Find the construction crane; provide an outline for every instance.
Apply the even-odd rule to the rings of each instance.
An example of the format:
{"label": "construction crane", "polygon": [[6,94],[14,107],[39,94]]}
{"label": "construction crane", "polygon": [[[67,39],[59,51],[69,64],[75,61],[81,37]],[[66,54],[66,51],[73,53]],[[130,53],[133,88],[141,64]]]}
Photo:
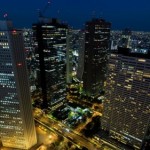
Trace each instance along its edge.
{"label": "construction crane", "polygon": [[5,18],[9,15],[6,13],[2,16]]}
{"label": "construction crane", "polygon": [[51,2],[49,1],[51,0],[48,0],[48,1],[43,10],[41,11],[39,8],[38,12],[39,10],[38,14],[39,12],[38,17],[41,18],[45,18],[44,14],[49,7]]}

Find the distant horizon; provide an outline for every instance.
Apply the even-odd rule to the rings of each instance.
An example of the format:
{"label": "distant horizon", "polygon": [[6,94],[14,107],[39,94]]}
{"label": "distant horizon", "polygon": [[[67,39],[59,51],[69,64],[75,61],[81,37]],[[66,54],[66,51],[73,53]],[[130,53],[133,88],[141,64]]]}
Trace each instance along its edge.
{"label": "distant horizon", "polygon": [[47,16],[57,18],[66,22],[71,26],[72,26],[76,29],[84,29],[84,26],[85,22],[90,20],[94,17],[99,18],[103,18],[107,21],[112,23],[112,30],[122,30],[125,28],[129,28],[133,31],[139,31],[150,32],[150,11],[149,7],[150,5],[150,1],[144,0],[140,1],[134,0],[121,0],[123,1],[117,0],[113,1],[105,0],[106,1],[102,0],[101,1],[97,0],[89,0],[87,3],[87,0],[71,0],[73,1],[67,0],[62,0],[64,1],[56,0],[50,0],[50,6],[47,6],[47,4],[48,0],[32,0],[20,1],[16,0],[10,1],[11,0],[0,1],[1,5],[1,8],[0,12],[1,16],[6,13],[8,14],[8,18],[11,18],[15,27],[24,28],[24,27],[29,28],[31,28],[33,23],[36,23],[38,19],[38,10],[40,9],[44,14],[44,16]]}
{"label": "distant horizon", "polygon": [[[38,19],[37,22],[34,22],[30,25],[23,26],[21,23],[19,26],[19,23],[14,22],[13,19],[6,19],[12,21],[13,25],[14,28],[19,29],[32,29],[32,24],[38,23]],[[124,28],[113,28],[113,23],[111,23],[112,27],[111,26],[111,31],[122,31],[127,28],[128,28],[133,32],[150,32],[150,30],[141,30],[143,29],[139,30],[135,30],[137,29],[133,30],[135,29],[128,27],[125,26]],[[82,28],[71,26],[70,25],[68,22],[65,22],[61,20],[58,19],[60,18],[55,18],[57,19],[63,23],[69,24],[68,25],[68,26],[75,30],[84,30],[85,29],[84,26]],[[109,21],[104,18],[100,18],[98,19],[103,19],[109,22]],[[6,20],[4,19],[0,19],[1,20]],[[86,21],[91,21],[89,20],[88,20]],[[54,18],[53,16],[52,18]],[[92,18],[91,19],[92,21]]]}
{"label": "distant horizon", "polygon": [[[14,28],[21,29],[32,29],[32,25],[30,26],[18,27],[20,26],[16,27],[18,26],[14,26],[15,23],[13,21],[13,23]],[[118,29],[116,28],[111,28],[111,31],[120,31],[120,32],[129,27],[125,27],[123,28]],[[147,30],[133,30],[132,28],[128,28],[131,29],[132,32],[150,32],[150,29],[149,31]],[[84,30],[84,28],[81,28],[73,27],[73,29],[71,25],[71,28],[74,30]],[[34,24],[34,23],[33,22],[33,24]],[[68,25],[69,25],[69,24],[68,23]]]}

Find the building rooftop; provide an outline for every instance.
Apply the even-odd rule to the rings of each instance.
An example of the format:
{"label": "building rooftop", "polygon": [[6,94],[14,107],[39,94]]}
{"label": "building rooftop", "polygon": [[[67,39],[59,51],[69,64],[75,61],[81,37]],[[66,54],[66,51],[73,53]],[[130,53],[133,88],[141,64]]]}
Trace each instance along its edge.
{"label": "building rooftop", "polygon": [[132,57],[136,57],[141,58],[150,59],[150,50],[146,49],[132,49],[128,48],[118,47],[118,50],[109,51],[112,53],[122,54],[123,55]]}

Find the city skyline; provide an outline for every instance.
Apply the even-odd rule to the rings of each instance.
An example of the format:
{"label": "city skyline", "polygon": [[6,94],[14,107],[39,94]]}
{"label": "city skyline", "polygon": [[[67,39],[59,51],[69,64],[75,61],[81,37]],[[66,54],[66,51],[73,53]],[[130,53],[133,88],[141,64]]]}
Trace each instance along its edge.
{"label": "city skyline", "polygon": [[32,114],[31,97],[29,90],[29,85],[28,76],[25,59],[23,41],[23,36],[21,30],[14,30],[12,27],[12,22],[8,21],[0,21],[0,139],[2,142],[3,146],[7,147],[23,149],[28,149],[37,143],[36,135],[35,126]]}
{"label": "city skyline", "polygon": [[[56,1],[51,0],[51,4],[50,5],[45,12],[44,15],[48,17],[56,17],[66,22],[75,28],[84,28],[84,24],[86,20],[88,20],[93,17],[99,17],[104,18],[112,23],[112,29],[117,29],[121,30],[124,28],[128,27],[132,30],[145,31],[149,31],[150,22],[149,18],[150,14],[149,9],[149,2],[146,0],[140,1],[138,2],[134,0],[132,1],[118,1],[118,0],[114,2],[108,1],[100,1],[96,0],[88,2],[84,0],[80,1],[79,0],[75,1],[71,1],[67,0],[63,1],[54,0]],[[1,18],[6,12],[8,15],[8,19],[10,19],[14,21],[15,22],[15,26],[20,28],[25,27],[32,27],[32,23],[34,23],[38,21],[38,8],[42,11],[45,7],[48,1],[49,0],[37,1],[34,0],[32,1],[27,0],[23,2],[21,1],[10,1],[6,0],[1,2]]]}
{"label": "city skyline", "polygon": [[90,1],[80,0],[54,0],[10,1],[6,0],[1,2],[0,17],[0,150],[26,149],[31,150],[123,150],[150,150],[150,21],[149,0],[138,1],[120,0],[111,1],[105,0],[94,0]]}

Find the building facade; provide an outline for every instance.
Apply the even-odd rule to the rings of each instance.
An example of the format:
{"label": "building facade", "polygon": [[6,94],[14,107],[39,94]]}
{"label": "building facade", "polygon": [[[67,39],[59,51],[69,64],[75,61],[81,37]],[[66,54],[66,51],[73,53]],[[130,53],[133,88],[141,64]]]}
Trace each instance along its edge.
{"label": "building facade", "polygon": [[103,89],[103,87],[106,75],[107,55],[107,51],[109,50],[110,44],[109,40],[110,38],[110,28],[111,24],[110,23],[105,21],[106,20],[98,19],[93,19],[93,20],[86,23],[85,36],[85,45],[84,60],[84,64],[83,83],[83,89],[86,95],[87,94],[89,96],[98,96],[100,92],[101,89]]}
{"label": "building facade", "polygon": [[8,147],[23,149],[28,149],[37,143],[36,134],[32,112],[31,100],[30,95],[28,78],[27,69],[25,61],[24,47],[23,42],[23,38],[22,31],[17,30],[13,30],[11,21],[0,21],[0,135],[3,146]]}
{"label": "building facade", "polygon": [[83,89],[85,93],[86,94],[90,96],[98,96],[100,92],[103,88],[104,82],[106,77],[107,65],[107,53],[109,49],[110,45],[110,29],[111,25],[110,23],[105,21],[106,20],[98,19],[93,19],[93,20],[86,23],[85,36],[85,45],[84,60],[84,64],[83,83]]}
{"label": "building facade", "polygon": [[78,60],[77,75],[77,79],[80,81],[84,80],[83,79],[84,65],[84,58],[85,44],[85,31],[81,30],[83,31],[80,31],[79,36],[79,50],[78,54],[79,52]]}
{"label": "building facade", "polygon": [[83,57],[85,56],[83,55],[82,55],[84,51],[83,46],[84,42],[83,44],[83,32],[79,30],[74,30],[70,29],[67,35],[67,83],[72,83],[73,78],[75,81],[77,77],[78,79],[78,74],[83,74],[83,69],[79,68],[79,65],[82,66],[81,61],[83,62],[84,61]]}
{"label": "building facade", "polygon": [[38,67],[37,71],[38,77],[39,87],[41,90],[43,102],[42,108],[54,109],[58,107],[64,103],[66,95],[66,38],[68,27],[66,24],[60,23],[57,19],[53,19],[51,20],[47,20],[43,22],[40,22],[36,24],[33,24],[33,36],[35,45],[36,52],[35,56],[37,61]]}
{"label": "building facade", "polygon": [[27,66],[29,74],[29,78],[30,86],[31,96],[32,94],[36,89],[36,80],[37,76],[36,69],[36,64],[35,55],[34,48],[33,37],[33,33],[32,29],[25,29],[27,28],[23,29],[23,33],[24,43],[26,58]]}
{"label": "building facade", "polygon": [[128,144],[138,149],[141,149],[141,147],[148,130],[150,122],[150,53],[145,54],[139,53],[132,53],[132,50],[125,48],[119,48],[118,52],[114,52],[110,54],[109,62],[108,67],[108,75],[106,83],[106,99],[104,102],[104,110],[102,118],[102,128],[110,132],[110,136],[126,144]]}
{"label": "building facade", "polygon": [[122,47],[127,48],[131,48],[131,44],[132,40],[131,41],[132,35],[132,33],[130,29],[126,28],[126,29],[122,31],[121,38],[121,40],[119,42],[119,46]]}

